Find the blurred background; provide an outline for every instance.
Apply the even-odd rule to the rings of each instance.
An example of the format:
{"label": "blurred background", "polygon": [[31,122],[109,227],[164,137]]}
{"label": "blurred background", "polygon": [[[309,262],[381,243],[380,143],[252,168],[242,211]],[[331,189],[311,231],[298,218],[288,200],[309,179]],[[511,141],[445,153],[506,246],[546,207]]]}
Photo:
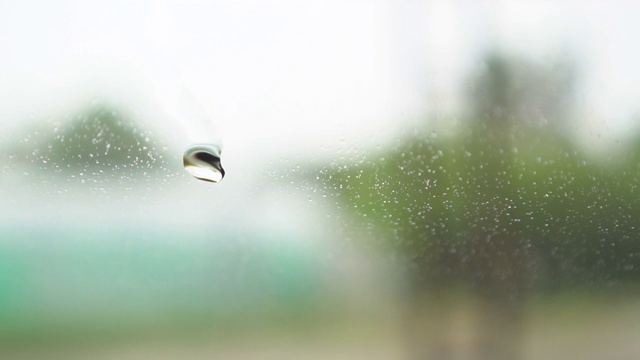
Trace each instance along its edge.
{"label": "blurred background", "polygon": [[[73,1],[0,1],[0,359],[637,359],[640,355],[640,105],[640,49],[636,44],[640,6],[631,2],[387,1]],[[196,180],[182,168],[182,153],[194,142],[221,143],[226,178],[217,185]]]}

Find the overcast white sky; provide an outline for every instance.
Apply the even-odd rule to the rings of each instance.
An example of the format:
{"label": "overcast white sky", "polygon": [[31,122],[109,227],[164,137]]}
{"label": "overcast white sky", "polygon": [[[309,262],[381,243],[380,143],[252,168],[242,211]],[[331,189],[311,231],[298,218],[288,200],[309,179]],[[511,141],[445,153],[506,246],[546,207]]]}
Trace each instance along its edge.
{"label": "overcast white sky", "polygon": [[60,112],[75,110],[78,103],[92,97],[113,101],[135,108],[181,142],[188,142],[188,128],[204,134],[208,130],[195,120],[182,123],[173,117],[180,87],[187,86],[205,106],[216,129],[211,138],[223,138],[226,154],[243,159],[266,149],[291,153],[331,152],[346,144],[369,145],[385,140],[426,111],[455,111],[460,104],[462,82],[487,48],[496,46],[535,59],[567,51],[578,58],[584,78],[579,95],[586,106],[583,132],[615,136],[627,130],[632,115],[638,113],[637,97],[640,92],[640,48],[638,44],[640,6],[627,2],[613,4],[577,2],[447,1],[206,1],[0,1],[0,128],[8,135],[15,124],[46,119]]}

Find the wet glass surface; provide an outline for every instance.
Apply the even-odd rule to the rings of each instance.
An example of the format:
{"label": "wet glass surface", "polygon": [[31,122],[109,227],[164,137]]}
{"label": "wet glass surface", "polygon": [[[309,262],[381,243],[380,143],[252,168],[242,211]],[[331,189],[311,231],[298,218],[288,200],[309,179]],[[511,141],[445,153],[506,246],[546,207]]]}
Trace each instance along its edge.
{"label": "wet glass surface", "polygon": [[334,3],[320,1],[216,3],[171,2],[64,3],[7,2],[0,4],[0,55],[0,104],[0,358],[23,359],[202,359],[626,359],[639,357],[640,311],[640,202],[638,195],[640,148],[637,96],[640,91],[639,53],[635,47],[640,7],[632,3],[444,2],[385,1]]}

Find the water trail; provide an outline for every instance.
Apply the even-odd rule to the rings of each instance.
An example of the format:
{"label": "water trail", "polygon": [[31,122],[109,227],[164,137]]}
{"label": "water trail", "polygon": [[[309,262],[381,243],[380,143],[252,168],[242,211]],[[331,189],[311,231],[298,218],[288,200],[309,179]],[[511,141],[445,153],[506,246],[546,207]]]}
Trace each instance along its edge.
{"label": "water trail", "polygon": [[[222,141],[221,143],[219,132],[205,107],[187,87],[183,78],[178,76],[180,90],[174,96],[171,116],[181,124],[185,130],[189,143],[186,147],[183,157],[183,164],[188,173],[200,180],[216,183],[222,180],[225,174],[221,164]],[[175,74],[179,74],[179,72],[174,66]]]}

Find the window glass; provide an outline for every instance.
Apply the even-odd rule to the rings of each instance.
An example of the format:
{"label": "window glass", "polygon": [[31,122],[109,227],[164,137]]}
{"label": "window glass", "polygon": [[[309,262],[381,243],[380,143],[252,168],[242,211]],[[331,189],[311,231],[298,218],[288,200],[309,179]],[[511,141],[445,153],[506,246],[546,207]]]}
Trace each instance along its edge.
{"label": "window glass", "polygon": [[3,2],[0,6],[0,212],[0,354],[19,359],[235,358],[246,359],[491,359],[632,358],[639,354],[640,202],[638,195],[640,148],[637,95],[640,91],[640,52],[635,44],[640,6],[629,2],[597,3],[374,1],[334,2],[312,1],[228,2]]}

